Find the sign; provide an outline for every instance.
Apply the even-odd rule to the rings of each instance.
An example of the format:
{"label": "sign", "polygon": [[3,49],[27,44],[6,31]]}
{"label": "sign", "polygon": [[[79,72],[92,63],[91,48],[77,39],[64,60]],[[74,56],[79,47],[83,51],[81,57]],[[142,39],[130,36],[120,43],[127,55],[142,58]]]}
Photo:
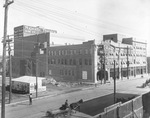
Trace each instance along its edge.
{"label": "sign", "polygon": [[30,93],[34,93],[35,91],[35,85],[34,84],[30,84]]}
{"label": "sign", "polygon": [[46,29],[38,27],[24,26],[24,32],[32,34],[36,34],[49,32],[53,33],[57,33],[57,31],[56,30]]}
{"label": "sign", "polygon": [[49,32],[52,33],[57,33],[57,31],[56,30],[46,29],[39,27],[35,27],[22,25],[22,26],[15,27],[14,30],[14,37],[17,38],[25,36],[33,35],[43,33]]}

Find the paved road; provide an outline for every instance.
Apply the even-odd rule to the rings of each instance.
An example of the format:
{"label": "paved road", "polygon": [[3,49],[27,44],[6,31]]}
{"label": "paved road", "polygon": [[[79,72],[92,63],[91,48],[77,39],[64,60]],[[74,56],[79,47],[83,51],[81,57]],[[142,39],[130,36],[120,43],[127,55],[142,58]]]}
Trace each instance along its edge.
{"label": "paved road", "polygon": [[[60,107],[64,102],[67,98],[70,103],[73,102],[77,101],[82,98],[84,100],[89,100],[95,98],[113,93],[113,83],[109,84],[103,85],[100,85],[97,87],[89,89],[84,89],[84,90],[60,95],[52,97],[46,97],[42,99],[38,99],[33,101],[33,105],[29,105],[29,103],[27,102],[20,103],[12,105],[6,106],[6,118],[44,118],[45,114],[45,112],[49,109],[56,109]],[[141,79],[136,79],[125,81],[118,81],[117,84],[117,92],[122,93],[143,94],[142,93],[150,91],[150,88],[146,88],[142,89],[143,88],[137,88],[137,86],[139,86],[147,79],[143,78]],[[75,118],[77,116],[71,116]],[[81,115],[80,113],[76,115]]]}

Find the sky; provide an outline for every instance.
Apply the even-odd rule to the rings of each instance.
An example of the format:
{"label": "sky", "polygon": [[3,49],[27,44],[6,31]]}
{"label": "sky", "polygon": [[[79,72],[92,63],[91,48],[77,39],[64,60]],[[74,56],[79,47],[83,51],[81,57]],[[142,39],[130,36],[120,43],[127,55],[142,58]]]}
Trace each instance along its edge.
{"label": "sky", "polygon": [[[13,34],[13,28],[17,26],[24,25],[35,26],[39,26],[43,27],[47,29],[52,29],[57,30],[58,34],[60,35],[68,36],[67,41],[68,43],[70,38],[70,43],[81,42],[94,39],[99,43],[103,35],[116,33],[125,35],[128,37],[135,37],[139,41],[146,41],[148,45],[147,48],[148,52],[148,56],[150,56],[150,0],[23,0],[14,0],[14,3],[9,6],[8,15],[8,35]],[[3,6],[5,1],[4,0],[0,0],[0,37],[3,37],[4,21],[4,10]],[[0,43],[0,55],[2,55],[2,43]],[[67,43],[63,39],[60,43]],[[57,38],[55,41],[57,42]]]}

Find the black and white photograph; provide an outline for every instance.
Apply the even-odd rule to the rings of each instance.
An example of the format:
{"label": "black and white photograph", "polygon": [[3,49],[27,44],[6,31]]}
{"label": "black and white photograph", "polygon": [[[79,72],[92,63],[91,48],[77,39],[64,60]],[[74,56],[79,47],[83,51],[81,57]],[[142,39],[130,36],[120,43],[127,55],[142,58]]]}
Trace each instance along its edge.
{"label": "black and white photograph", "polygon": [[3,118],[150,118],[150,0],[0,0],[0,117]]}

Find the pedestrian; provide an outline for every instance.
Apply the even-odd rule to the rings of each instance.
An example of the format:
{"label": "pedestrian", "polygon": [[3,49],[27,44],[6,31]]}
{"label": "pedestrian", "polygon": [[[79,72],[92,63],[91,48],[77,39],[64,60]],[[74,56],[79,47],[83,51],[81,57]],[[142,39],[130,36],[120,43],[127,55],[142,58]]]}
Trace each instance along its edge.
{"label": "pedestrian", "polygon": [[68,102],[68,100],[66,100],[65,103],[65,107],[68,108],[69,107]]}
{"label": "pedestrian", "polygon": [[30,93],[29,96],[29,104],[32,105],[32,93]]}

